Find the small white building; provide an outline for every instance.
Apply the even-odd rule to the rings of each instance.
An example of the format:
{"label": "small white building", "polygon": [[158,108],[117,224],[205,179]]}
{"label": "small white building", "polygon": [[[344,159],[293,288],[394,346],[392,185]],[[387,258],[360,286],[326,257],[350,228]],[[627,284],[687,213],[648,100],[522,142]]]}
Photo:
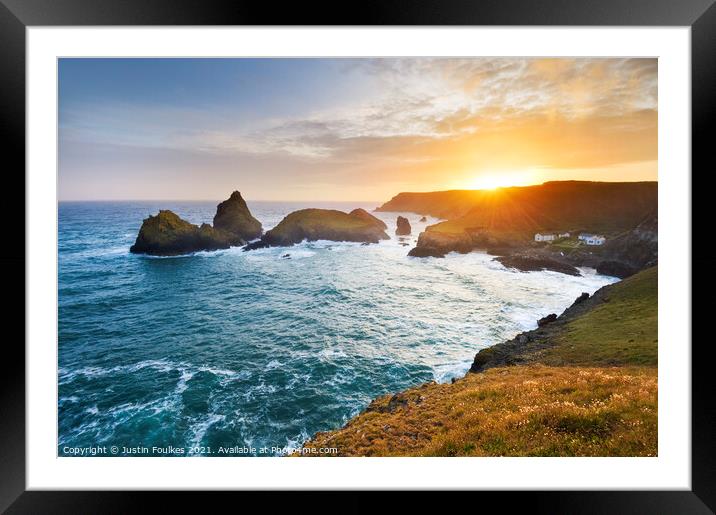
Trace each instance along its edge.
{"label": "small white building", "polygon": [[588,245],[603,245],[607,239],[601,235],[597,235],[586,233],[581,233],[578,237],[578,239],[584,242]]}
{"label": "small white building", "polygon": [[572,235],[569,232],[566,232],[558,234],[558,238],[568,238]]}
{"label": "small white building", "polygon": [[534,238],[536,242],[554,241],[556,238],[555,234],[546,234],[536,233]]}

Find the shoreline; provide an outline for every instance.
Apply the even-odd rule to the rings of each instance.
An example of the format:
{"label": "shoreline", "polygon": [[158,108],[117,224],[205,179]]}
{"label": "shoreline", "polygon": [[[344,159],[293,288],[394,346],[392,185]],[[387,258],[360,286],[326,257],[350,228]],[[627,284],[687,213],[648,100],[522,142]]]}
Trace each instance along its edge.
{"label": "shoreline", "polygon": [[[603,378],[619,377],[619,381],[610,385],[610,389],[619,390],[622,384],[645,383],[639,391],[649,393],[643,398],[633,391],[628,392],[633,398],[619,404],[619,408],[630,413],[635,404],[642,404],[643,418],[633,423],[646,424],[651,428],[645,438],[646,444],[632,453],[591,454],[581,443],[577,452],[561,449],[555,455],[573,456],[590,455],[656,455],[656,388],[657,354],[656,323],[638,343],[633,338],[628,340],[634,348],[631,355],[618,348],[593,346],[590,342],[570,345],[569,335],[576,329],[582,329],[586,318],[588,329],[596,319],[613,317],[612,312],[621,312],[623,306],[643,297],[645,306],[623,323],[614,323],[621,339],[649,321],[644,314],[653,314],[656,321],[656,287],[657,267],[652,267],[629,278],[600,288],[591,295],[582,294],[558,316],[553,314],[540,320],[536,329],[521,332],[513,338],[478,351],[468,373],[447,383],[427,382],[402,391],[377,397],[362,411],[335,430],[319,432],[304,443],[302,448],[312,449],[329,443],[342,446],[337,455],[346,456],[419,456],[470,455],[504,456],[523,455],[553,455],[549,450],[533,450],[526,454],[529,444],[505,449],[499,446],[492,450],[487,443],[480,448],[469,442],[456,454],[436,452],[435,444],[445,439],[443,433],[458,432],[447,425],[460,426],[447,413],[454,411],[463,395],[478,399],[482,412],[493,397],[500,398],[503,394],[499,389],[484,391],[485,384],[498,383],[505,374],[518,385],[521,378],[525,385],[547,384],[552,389],[551,377],[556,376],[565,377],[564,385],[570,384],[572,378],[591,377],[598,383]],[[576,423],[574,432],[581,437],[592,438],[590,424],[600,424],[602,449],[616,444],[614,440],[605,438],[608,432],[628,431],[628,427],[612,421],[589,420]],[[555,390],[555,397],[564,394],[568,399],[574,390],[583,397],[594,396],[596,385],[591,384],[583,390],[571,386]],[[620,393],[609,397],[623,401],[626,394]],[[565,406],[575,406],[574,401],[565,399]],[[539,409],[549,410],[550,404],[545,402]],[[423,418],[433,421],[429,424],[417,422]],[[581,412],[577,411],[569,417],[578,418]],[[469,426],[461,431],[480,430]],[[624,437],[626,433],[618,435],[621,443]],[[398,431],[395,426],[410,428]],[[296,455],[312,457],[311,453]],[[486,426],[490,420],[481,420]],[[477,440],[486,438],[483,433]]]}

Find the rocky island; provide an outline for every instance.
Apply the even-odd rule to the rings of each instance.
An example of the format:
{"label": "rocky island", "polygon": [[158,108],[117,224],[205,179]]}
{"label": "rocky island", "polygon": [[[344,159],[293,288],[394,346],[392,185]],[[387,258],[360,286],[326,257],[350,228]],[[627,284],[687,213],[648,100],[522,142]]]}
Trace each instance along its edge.
{"label": "rocky island", "polygon": [[200,251],[209,251],[223,249],[243,244],[260,236],[262,232],[261,223],[252,216],[244,200],[238,191],[234,191],[228,199],[218,205],[213,227],[207,223],[198,226],[183,219],[170,210],[160,210],[157,215],[146,218],[143,222],[135,242],[130,248],[129,252],[160,256],[180,255]]}
{"label": "rocky island", "polygon": [[405,236],[411,234],[411,226],[408,219],[399,215],[397,218],[395,234],[399,236]]}
{"label": "rocky island", "polygon": [[243,250],[251,250],[260,248],[280,246],[290,246],[306,240],[311,241],[323,240],[373,243],[377,243],[381,240],[389,239],[382,226],[376,222],[380,221],[362,209],[363,213],[351,214],[336,210],[310,208],[296,211],[289,214],[275,227],[265,233],[261,239],[246,246]]}

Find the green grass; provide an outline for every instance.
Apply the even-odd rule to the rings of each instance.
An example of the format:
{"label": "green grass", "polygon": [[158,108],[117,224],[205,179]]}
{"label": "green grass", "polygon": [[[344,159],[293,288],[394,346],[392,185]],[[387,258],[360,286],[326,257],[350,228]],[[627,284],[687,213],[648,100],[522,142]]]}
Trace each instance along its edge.
{"label": "green grass", "polygon": [[273,231],[279,232],[286,227],[291,227],[300,226],[306,228],[320,227],[329,228],[337,230],[348,230],[369,227],[373,225],[371,221],[360,218],[341,211],[336,210],[314,209],[312,208],[295,211],[286,216],[277,226]]}
{"label": "green grass", "polygon": [[545,364],[557,365],[561,364],[597,366],[630,365],[656,366],[658,357],[658,267],[652,267],[613,285],[606,297],[608,301],[602,303],[585,314],[566,324],[563,332],[554,338],[555,345],[546,350],[539,358]]}
{"label": "green grass", "polygon": [[575,239],[564,238],[556,241],[550,244],[550,248],[552,248],[570,251],[580,247],[581,243],[579,240]]}
{"label": "green grass", "polygon": [[481,374],[471,374],[453,384],[429,384],[407,390],[399,395],[402,402],[392,404],[390,395],[375,400],[369,410],[354,418],[340,430],[318,434],[304,446],[308,448],[334,448],[337,456],[655,456],[657,452],[657,375],[654,367],[593,368],[589,367],[550,367],[531,365],[491,369]]}

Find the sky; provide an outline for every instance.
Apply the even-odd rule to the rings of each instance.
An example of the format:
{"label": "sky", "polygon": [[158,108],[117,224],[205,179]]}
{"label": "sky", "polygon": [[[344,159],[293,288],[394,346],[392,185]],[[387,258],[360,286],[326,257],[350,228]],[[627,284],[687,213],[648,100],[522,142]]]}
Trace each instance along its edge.
{"label": "sky", "polygon": [[385,201],[400,192],[491,188],[500,186],[538,184],[550,180],[657,181],[657,59],[488,58],[204,59],[64,59],[59,60],[59,200],[221,200],[237,189],[249,200]]}

